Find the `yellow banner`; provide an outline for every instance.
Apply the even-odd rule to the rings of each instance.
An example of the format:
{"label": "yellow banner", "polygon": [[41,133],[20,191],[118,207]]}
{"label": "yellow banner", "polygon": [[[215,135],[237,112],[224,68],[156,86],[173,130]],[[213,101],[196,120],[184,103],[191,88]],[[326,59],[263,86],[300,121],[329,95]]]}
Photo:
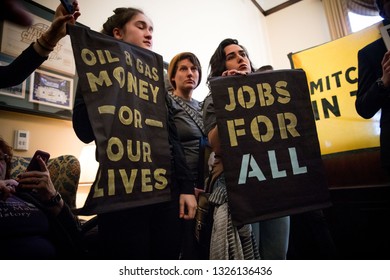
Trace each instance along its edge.
{"label": "yellow banner", "polygon": [[313,110],[316,118],[317,129],[321,150],[321,154],[328,154],[359,149],[377,147],[379,146],[379,113],[369,120],[364,119],[358,115],[355,109],[355,104],[358,82],[358,69],[357,54],[360,49],[379,38],[380,38],[379,23],[363,30],[325,44],[289,55],[292,64],[295,69],[301,68],[306,72]]}

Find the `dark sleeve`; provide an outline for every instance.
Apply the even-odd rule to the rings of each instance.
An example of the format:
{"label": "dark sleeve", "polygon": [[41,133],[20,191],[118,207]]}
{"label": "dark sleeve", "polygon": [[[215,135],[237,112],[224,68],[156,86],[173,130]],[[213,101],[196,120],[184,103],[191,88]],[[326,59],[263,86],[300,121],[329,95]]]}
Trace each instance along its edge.
{"label": "dark sleeve", "polygon": [[166,102],[168,110],[168,134],[169,142],[171,147],[172,155],[172,166],[173,164],[172,172],[172,176],[171,176],[174,186],[179,188],[180,194],[194,194],[194,187],[195,187],[190,170],[187,164],[183,147],[180,141],[176,126],[175,127],[173,109],[170,98],[169,98],[167,93],[166,98]]}
{"label": "dark sleeve", "polygon": [[211,92],[205,99],[203,105],[203,119],[205,130],[206,136],[217,124],[217,123],[214,106],[212,97]]}
{"label": "dark sleeve", "polygon": [[4,66],[0,66],[0,88],[4,88],[13,86],[17,85],[21,83],[35,70],[49,57],[43,57],[38,54],[34,49],[33,44],[29,44],[31,45],[23,51],[15,60],[8,65]]}
{"label": "dark sleeve", "polygon": [[73,128],[77,136],[81,141],[85,143],[89,143],[95,140],[95,138],[90,120],[88,114],[87,107],[84,101],[84,99],[78,87],[76,93],[73,111],[72,120]]}
{"label": "dark sleeve", "polygon": [[64,202],[64,205],[60,213],[56,217],[58,221],[74,235],[78,235],[80,231],[80,226],[77,218],[72,212],[68,205]]}
{"label": "dark sleeve", "polygon": [[74,258],[79,258],[83,255],[85,251],[83,246],[81,228],[78,218],[74,216],[71,210],[65,202],[64,205],[60,213],[55,217],[51,217],[51,237],[57,248],[59,257]]}
{"label": "dark sleeve", "polygon": [[390,91],[385,89],[380,89],[375,81],[382,76],[381,59],[383,57],[384,53],[376,51],[375,55],[373,55],[374,48],[365,48],[358,52],[358,86],[357,97],[355,103],[357,113],[362,117],[368,119],[373,117],[389,99]]}

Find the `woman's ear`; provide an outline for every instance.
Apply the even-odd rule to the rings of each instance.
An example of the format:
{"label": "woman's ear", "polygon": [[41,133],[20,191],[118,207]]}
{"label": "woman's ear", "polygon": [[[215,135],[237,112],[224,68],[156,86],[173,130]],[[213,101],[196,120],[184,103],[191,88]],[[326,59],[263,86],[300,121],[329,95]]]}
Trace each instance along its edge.
{"label": "woman's ear", "polygon": [[113,31],[113,37],[117,39],[121,39],[123,38],[123,34],[121,29],[119,28],[114,28]]}

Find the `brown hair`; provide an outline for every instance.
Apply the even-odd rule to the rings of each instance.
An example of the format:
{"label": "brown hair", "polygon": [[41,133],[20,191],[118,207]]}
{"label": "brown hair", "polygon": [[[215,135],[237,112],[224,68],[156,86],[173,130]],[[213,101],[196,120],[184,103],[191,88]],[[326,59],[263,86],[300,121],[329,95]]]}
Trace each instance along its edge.
{"label": "brown hair", "polygon": [[8,143],[3,140],[4,139],[0,137],[0,149],[3,153],[8,155],[8,157],[6,160],[6,170],[5,179],[10,179],[11,167],[11,160],[13,155],[13,151],[12,147],[8,145]]}
{"label": "brown hair", "polygon": [[128,22],[135,16],[139,14],[145,14],[142,10],[134,8],[128,7],[130,8],[121,7],[120,8],[116,8],[113,12],[114,12],[114,15],[113,15],[107,19],[107,21],[103,24],[103,28],[101,31],[101,33],[111,36],[113,36],[113,29],[118,28],[122,29],[126,24]]}
{"label": "brown hair", "polygon": [[226,39],[225,39],[220,43],[212,56],[210,60],[209,67],[210,72],[209,73],[208,78],[206,83],[207,83],[210,89],[210,85],[209,82],[211,78],[221,76],[222,74],[226,69],[226,55],[224,50],[226,46],[233,45],[237,45],[241,47],[245,52],[249,60],[250,64],[251,72],[255,72],[252,62],[249,57],[248,53],[245,47],[239,44],[237,40],[235,39],[228,38]]}
{"label": "brown hair", "polygon": [[168,69],[168,77],[169,81],[175,90],[176,88],[176,84],[172,79],[176,74],[178,66],[177,66],[179,62],[185,59],[187,59],[194,65],[198,68],[199,78],[197,86],[201,83],[202,72],[200,63],[196,55],[190,52],[182,52],[173,57],[169,64]]}

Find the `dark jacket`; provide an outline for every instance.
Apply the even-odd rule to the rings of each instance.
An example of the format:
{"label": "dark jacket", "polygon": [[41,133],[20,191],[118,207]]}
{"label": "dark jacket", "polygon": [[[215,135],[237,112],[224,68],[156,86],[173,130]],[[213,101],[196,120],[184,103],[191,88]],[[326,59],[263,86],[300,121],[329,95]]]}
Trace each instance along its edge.
{"label": "dark jacket", "polygon": [[377,40],[366,46],[358,52],[358,90],[355,105],[358,114],[364,118],[369,119],[373,117],[381,109],[380,125],[381,131],[380,137],[381,155],[382,164],[386,169],[390,170],[390,89],[381,89],[376,82],[380,78],[382,77],[382,68],[381,63],[384,55],[387,50],[382,38]]}
{"label": "dark jacket", "polygon": [[13,86],[17,85],[21,83],[35,70],[49,57],[43,57],[38,54],[34,49],[32,43],[28,48],[23,51],[13,62],[6,66],[0,66],[0,88],[4,88]]}
{"label": "dark jacket", "polygon": [[[37,208],[39,212],[44,214],[43,217],[46,217],[48,225],[48,232],[40,236],[34,229],[29,228],[21,229],[20,234],[14,232],[11,238],[14,240],[11,244],[19,242],[20,246],[23,246],[23,237],[29,237],[28,233],[32,237],[39,237],[47,240],[52,244],[55,249],[55,254],[53,257],[56,259],[82,259],[86,257],[86,252],[84,248],[81,226],[77,217],[73,215],[72,211],[65,202],[59,214],[55,216],[49,212],[47,210],[35,197],[28,192],[18,192],[16,195],[19,200],[23,201],[27,204],[32,204]],[[25,258],[25,252],[20,252],[15,249],[9,256],[8,253],[1,252],[0,256],[19,259],[18,257]],[[48,248],[44,246],[41,252],[37,252],[35,256],[33,252],[27,250],[27,255],[33,259],[37,258],[39,259],[45,256],[45,251]],[[7,233],[4,233],[4,238],[7,238]],[[15,230],[11,226],[11,232]],[[5,252],[11,252],[7,248]]]}

